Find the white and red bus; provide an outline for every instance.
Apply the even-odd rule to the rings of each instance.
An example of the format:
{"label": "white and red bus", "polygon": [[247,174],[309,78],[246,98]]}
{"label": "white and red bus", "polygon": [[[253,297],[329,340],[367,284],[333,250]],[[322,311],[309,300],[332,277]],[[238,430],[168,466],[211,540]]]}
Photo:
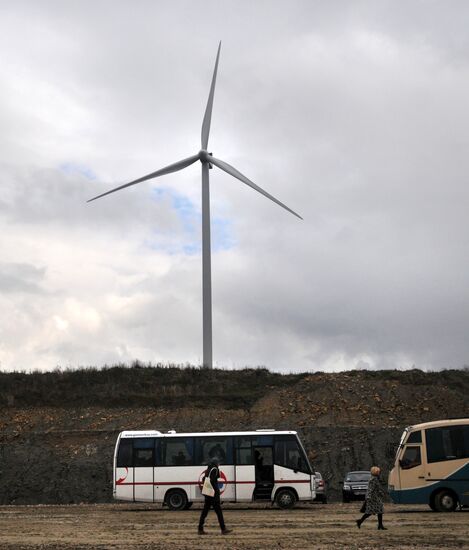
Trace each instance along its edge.
{"label": "white and red bus", "polygon": [[296,431],[255,430],[243,432],[221,432],[185,433],[150,431],[125,431],[120,433],[117,440],[114,457],[113,495],[115,499],[128,501],[161,503],[174,510],[188,509],[194,502],[205,500],[201,493],[202,477],[207,466],[213,457],[217,457],[220,463],[220,474],[219,483],[222,501],[233,502],[274,501],[282,508],[290,508],[298,501],[312,501],[315,497],[315,476]]}

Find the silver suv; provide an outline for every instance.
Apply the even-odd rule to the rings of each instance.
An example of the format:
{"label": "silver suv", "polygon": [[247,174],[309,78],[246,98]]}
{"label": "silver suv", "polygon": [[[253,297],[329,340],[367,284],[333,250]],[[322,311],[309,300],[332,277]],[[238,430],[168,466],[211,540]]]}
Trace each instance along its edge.
{"label": "silver suv", "polygon": [[325,504],[327,503],[326,487],[326,483],[322,476],[320,472],[315,472],[316,488],[316,496],[315,501],[321,502]]}

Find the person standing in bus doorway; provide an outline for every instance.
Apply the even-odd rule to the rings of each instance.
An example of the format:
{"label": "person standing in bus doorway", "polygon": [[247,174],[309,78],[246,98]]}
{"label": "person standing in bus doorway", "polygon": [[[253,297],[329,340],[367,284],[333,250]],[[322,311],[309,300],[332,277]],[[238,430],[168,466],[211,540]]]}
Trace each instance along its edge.
{"label": "person standing in bus doorway", "polygon": [[365,498],[365,512],[361,518],[356,521],[357,527],[360,529],[363,522],[372,515],[376,514],[378,518],[378,530],[386,530],[383,524],[383,515],[384,509],[383,500],[385,495],[385,491],[381,486],[379,478],[381,471],[379,467],[373,466],[371,469],[371,476]]}
{"label": "person standing in bus doorway", "polygon": [[204,507],[201,513],[198,529],[198,534],[203,535],[207,534],[204,530],[204,523],[209,511],[212,506],[217,516],[222,534],[225,535],[232,532],[232,530],[226,528],[221,508],[220,495],[220,489],[218,483],[218,478],[220,477],[219,468],[219,462],[218,457],[213,457],[205,472],[204,481],[206,476],[210,478],[210,482],[215,492],[213,497],[205,496],[205,500]]}

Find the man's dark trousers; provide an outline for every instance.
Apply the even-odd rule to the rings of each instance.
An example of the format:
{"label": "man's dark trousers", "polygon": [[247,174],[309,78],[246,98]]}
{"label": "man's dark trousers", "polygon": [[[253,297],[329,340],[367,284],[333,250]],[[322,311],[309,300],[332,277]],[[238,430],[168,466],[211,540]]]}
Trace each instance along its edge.
{"label": "man's dark trousers", "polygon": [[225,529],[225,525],[220,503],[220,495],[216,493],[213,497],[205,496],[205,502],[204,507],[201,514],[199,522],[199,531],[203,530],[205,520],[211,507],[213,508],[218,518],[219,524],[222,531],[226,530]]}

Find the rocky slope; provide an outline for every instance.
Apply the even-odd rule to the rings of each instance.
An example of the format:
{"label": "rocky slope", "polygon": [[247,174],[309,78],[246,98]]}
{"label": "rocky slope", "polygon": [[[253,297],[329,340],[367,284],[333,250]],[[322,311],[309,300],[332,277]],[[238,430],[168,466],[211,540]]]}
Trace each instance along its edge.
{"label": "rocky slope", "polygon": [[[3,407],[0,422],[0,504],[19,503],[29,504],[44,503],[106,502],[111,500],[112,459],[116,435],[123,429],[151,429],[184,431],[227,430],[269,428],[298,430],[318,469],[328,481],[330,498],[337,498],[341,492],[339,482],[346,470],[368,468],[373,464],[380,464],[386,469],[391,465],[400,434],[405,426],[424,421],[452,417],[469,417],[469,370],[424,373],[420,371],[357,371],[334,374],[306,373],[286,376],[259,369],[235,371],[153,367],[137,365],[131,368],[120,367],[46,373],[0,373],[0,403]],[[208,391],[205,381],[211,379]]]}

